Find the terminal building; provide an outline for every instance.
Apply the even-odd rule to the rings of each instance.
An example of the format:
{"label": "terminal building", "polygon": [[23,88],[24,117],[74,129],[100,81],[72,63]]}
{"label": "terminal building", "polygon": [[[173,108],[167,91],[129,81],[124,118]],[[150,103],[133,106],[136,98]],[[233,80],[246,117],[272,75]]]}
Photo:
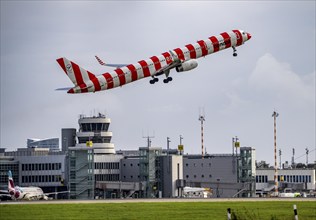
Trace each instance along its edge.
{"label": "terminal building", "polygon": [[[255,161],[255,149],[250,147],[240,147],[238,153],[228,154],[184,155],[182,150],[152,146],[149,139],[146,147],[141,147],[137,150],[115,151],[115,145],[111,143],[112,133],[109,129],[111,120],[104,115],[100,114],[91,117],[81,115],[78,121],[79,129],[71,128],[63,128],[61,132],[61,150],[56,151],[56,143],[47,144],[45,148],[40,147],[36,140],[28,142],[27,148],[22,148],[12,152],[7,152],[2,148],[0,152],[0,186],[2,190],[7,188],[7,171],[11,169],[15,183],[20,186],[39,186],[46,192],[65,191],[70,190],[70,194],[60,194],[57,198],[84,199],[129,198],[167,198],[184,197],[184,187],[209,188],[209,197],[222,197],[226,198],[235,197],[256,197],[256,189],[269,190],[271,181],[270,171],[256,170]],[[304,190],[315,189],[315,169],[294,180],[301,181],[311,181],[299,186]],[[290,186],[292,174],[280,173],[280,178]]]}

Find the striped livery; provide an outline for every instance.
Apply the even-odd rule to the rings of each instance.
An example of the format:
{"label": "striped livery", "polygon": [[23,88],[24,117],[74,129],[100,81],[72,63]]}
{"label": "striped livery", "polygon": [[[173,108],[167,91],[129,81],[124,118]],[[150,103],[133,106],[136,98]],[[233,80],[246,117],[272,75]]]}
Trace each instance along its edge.
{"label": "striped livery", "polygon": [[[217,36],[212,36],[205,40],[201,40],[196,43],[186,45],[185,47],[179,48],[165,52],[158,56],[153,56],[146,60],[139,61],[135,64],[131,64],[118,68],[111,72],[107,72],[97,76],[65,58],[59,58],[57,61],[61,67],[68,76],[75,86],[67,91],[70,93],[82,93],[93,92],[115,88],[143,78],[151,76],[153,78],[150,83],[154,83],[159,80],[156,76],[164,74],[168,77],[164,80],[165,84],[173,79],[169,77],[169,73],[172,68],[176,68],[177,72],[187,71],[197,67],[197,63],[195,59],[214,53],[227,48],[232,47],[234,51],[234,56],[237,56],[235,47],[242,45],[243,43],[252,37],[249,33],[239,30],[234,30],[230,32],[224,32]],[[97,58],[99,62],[103,62]]]}

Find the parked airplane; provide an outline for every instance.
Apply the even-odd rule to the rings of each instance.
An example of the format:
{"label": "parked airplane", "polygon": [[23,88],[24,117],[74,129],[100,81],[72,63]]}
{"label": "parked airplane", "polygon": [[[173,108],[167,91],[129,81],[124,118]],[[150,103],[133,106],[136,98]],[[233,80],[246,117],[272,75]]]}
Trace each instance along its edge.
{"label": "parked airplane", "polygon": [[59,58],[57,61],[61,67],[68,76],[74,85],[74,88],[62,88],[56,90],[68,90],[68,93],[82,93],[93,92],[115,88],[143,78],[151,76],[150,84],[153,84],[158,81],[157,76],[165,74],[166,78],[162,81],[165,83],[172,81],[172,77],[169,76],[171,69],[175,68],[177,72],[182,72],[191,70],[197,67],[198,65],[197,59],[230,47],[233,49],[233,56],[237,56],[236,48],[251,38],[250,34],[241,30],[234,30],[230,32],[224,32],[217,36],[212,36],[205,40],[200,40],[193,44],[189,44],[184,47],[174,49],[157,56],[153,56],[146,60],[142,60],[134,64],[125,65],[123,64],[105,64],[100,58],[96,57],[98,61],[101,65],[117,67],[113,72],[108,72],[97,76],[90,72],[82,68],[73,62],[65,58]]}
{"label": "parked airplane", "polygon": [[11,197],[12,200],[39,200],[43,199],[44,200],[48,200],[48,195],[53,194],[63,193],[67,193],[68,191],[49,193],[44,193],[42,189],[39,187],[32,187],[34,186],[28,187],[24,187],[14,186],[14,182],[13,180],[11,171],[8,171],[8,190],[7,192],[1,191],[2,193],[6,193],[4,194],[0,194],[3,196]]}

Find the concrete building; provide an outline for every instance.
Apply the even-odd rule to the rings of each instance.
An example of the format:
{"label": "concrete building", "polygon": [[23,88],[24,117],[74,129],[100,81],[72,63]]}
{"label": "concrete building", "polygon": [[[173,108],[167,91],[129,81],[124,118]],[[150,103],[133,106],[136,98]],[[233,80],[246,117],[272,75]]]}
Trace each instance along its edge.
{"label": "concrete building", "polygon": [[29,139],[27,139],[27,148],[47,148],[51,151],[60,151],[59,146],[59,138],[40,139],[31,138]]}
{"label": "concrete building", "polygon": [[[238,147],[239,152],[228,154],[184,155],[176,149],[164,149],[160,147],[152,147],[148,139],[148,147],[141,147],[136,150],[115,151],[115,146],[111,141],[113,133],[108,129],[112,120],[99,113],[98,115],[89,117],[80,114],[78,130],[74,128],[62,128],[61,133],[61,139],[62,151],[56,151],[51,149],[57,149],[53,143],[51,147],[44,148],[50,139],[39,141],[28,139],[28,148],[21,148],[16,151],[8,152],[0,148],[0,186],[3,191],[7,188],[7,172],[11,169],[15,183],[21,186],[40,186],[45,192],[64,191],[70,190],[69,194],[60,194],[57,198],[83,199],[130,198],[159,198],[182,197],[184,187],[196,187],[209,188],[211,197],[254,197],[258,192],[262,194],[270,191],[274,188],[273,169],[256,169],[255,162],[255,149],[250,147]],[[315,169],[296,170],[292,169],[284,169],[278,171],[281,189],[289,188],[302,191],[315,190]]]}
{"label": "concrete building", "polygon": [[[8,170],[12,171],[13,178],[16,184],[22,187],[25,186],[37,186],[42,188],[44,192],[66,191],[67,187],[64,181],[67,176],[65,172],[66,165],[65,162],[66,155],[60,151],[58,152],[52,151],[48,148],[26,148],[24,149],[18,149],[17,151],[9,152],[4,152],[0,157],[0,186],[1,190],[7,190],[8,180]],[[61,194],[57,196],[60,198],[67,198],[67,195]]]}
{"label": "concrete building", "polygon": [[212,189],[212,197],[251,197],[255,196],[255,152],[253,148],[243,147],[240,150],[240,154],[235,155],[229,154],[205,155],[203,159],[201,155],[185,155],[183,159],[183,168],[184,178],[186,186],[195,187],[203,187]]}
{"label": "concrete building", "polygon": [[[279,192],[283,192],[287,189],[293,192],[304,192],[308,193],[312,191],[313,193],[316,189],[315,174],[315,169],[279,169],[278,172]],[[274,191],[274,168],[267,168],[265,169],[257,169],[256,174],[256,191],[259,196],[267,196]]]}

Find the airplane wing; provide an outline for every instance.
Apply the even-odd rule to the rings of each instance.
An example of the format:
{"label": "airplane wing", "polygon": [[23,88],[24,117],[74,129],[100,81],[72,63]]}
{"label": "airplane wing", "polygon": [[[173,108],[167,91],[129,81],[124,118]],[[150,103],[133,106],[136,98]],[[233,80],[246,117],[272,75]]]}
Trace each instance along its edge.
{"label": "airplane wing", "polygon": [[158,76],[164,74],[168,77],[171,69],[176,67],[181,64],[182,61],[171,51],[169,51],[172,56],[173,61],[168,65],[164,67],[162,67],[159,71],[158,69],[155,75],[156,76]]}
{"label": "airplane wing", "polygon": [[0,190],[0,198],[3,197],[1,198],[6,197],[11,198],[11,195],[7,192],[9,191]]}
{"label": "airplane wing", "polygon": [[49,195],[53,195],[65,193],[70,193],[70,191],[59,191],[61,192],[56,192],[44,193],[44,195],[48,196]]}
{"label": "airplane wing", "polygon": [[108,64],[104,62],[97,56],[95,56],[95,57],[99,63],[100,65],[112,67],[120,68],[129,65],[127,64]]}

